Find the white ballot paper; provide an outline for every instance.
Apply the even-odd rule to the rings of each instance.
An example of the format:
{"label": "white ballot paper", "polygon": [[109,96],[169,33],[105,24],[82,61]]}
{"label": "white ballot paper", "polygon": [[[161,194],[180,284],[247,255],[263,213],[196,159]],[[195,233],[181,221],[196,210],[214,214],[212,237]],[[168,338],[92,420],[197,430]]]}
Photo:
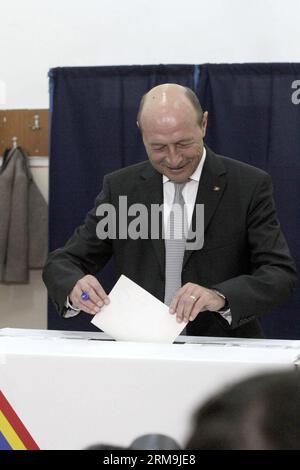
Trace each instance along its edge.
{"label": "white ballot paper", "polygon": [[179,324],[176,320],[176,315],[169,314],[169,307],[124,275],[121,275],[119,279],[109,294],[110,303],[102,307],[100,312],[93,317],[92,323],[96,326],[115,339],[123,341],[151,342],[164,343],[172,343],[185,327],[187,323],[183,322]]}

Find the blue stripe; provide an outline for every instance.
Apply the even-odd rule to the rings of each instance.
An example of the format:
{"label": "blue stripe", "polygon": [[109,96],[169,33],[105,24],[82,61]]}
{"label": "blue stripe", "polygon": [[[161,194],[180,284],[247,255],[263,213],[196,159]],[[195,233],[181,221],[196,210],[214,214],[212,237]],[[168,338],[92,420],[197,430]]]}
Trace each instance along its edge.
{"label": "blue stripe", "polygon": [[11,446],[9,444],[1,432],[0,433],[0,450],[12,450]]}

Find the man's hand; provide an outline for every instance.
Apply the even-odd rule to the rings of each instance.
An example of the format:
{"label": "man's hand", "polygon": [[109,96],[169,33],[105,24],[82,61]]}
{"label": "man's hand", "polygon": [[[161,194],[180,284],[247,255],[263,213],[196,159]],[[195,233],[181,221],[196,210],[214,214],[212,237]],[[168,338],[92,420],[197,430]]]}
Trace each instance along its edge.
{"label": "man's hand", "polygon": [[[79,308],[85,312],[93,315],[99,312],[102,306],[109,303],[109,299],[103,288],[95,277],[91,275],[87,275],[77,281],[77,282],[69,295],[69,298],[72,304],[75,308]],[[81,294],[84,292],[88,293],[89,299],[85,301],[81,299]]]}
{"label": "man's hand", "polygon": [[225,300],[214,291],[192,283],[187,283],[178,290],[170,306],[170,313],[175,314],[178,322],[186,321],[184,322],[192,321],[196,318],[199,312],[208,310],[209,311],[217,311],[223,308],[225,304]]}

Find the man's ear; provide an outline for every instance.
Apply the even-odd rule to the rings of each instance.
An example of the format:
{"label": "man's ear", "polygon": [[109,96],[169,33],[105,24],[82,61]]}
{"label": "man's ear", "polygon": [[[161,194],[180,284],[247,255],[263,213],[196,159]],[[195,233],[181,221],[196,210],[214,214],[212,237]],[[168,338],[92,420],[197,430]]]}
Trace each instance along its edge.
{"label": "man's ear", "polygon": [[141,125],[140,126],[139,121],[136,121],[137,126],[141,134],[142,135],[143,135]]}
{"label": "man's ear", "polygon": [[203,139],[206,133],[207,126],[208,120],[208,111],[205,111],[203,115],[202,122],[201,126],[203,134]]}

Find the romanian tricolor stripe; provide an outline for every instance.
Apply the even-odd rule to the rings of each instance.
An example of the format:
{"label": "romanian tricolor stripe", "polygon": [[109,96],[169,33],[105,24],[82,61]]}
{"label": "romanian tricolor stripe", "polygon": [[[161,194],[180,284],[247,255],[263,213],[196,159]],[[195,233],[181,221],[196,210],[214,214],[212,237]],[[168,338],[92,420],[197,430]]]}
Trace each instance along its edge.
{"label": "romanian tricolor stripe", "polygon": [[0,450],[39,450],[39,448],[20,419],[15,412],[1,391],[0,392]]}
{"label": "romanian tricolor stripe", "polygon": [[2,433],[0,431],[0,450],[12,450],[11,446],[9,445],[7,441],[4,437]]}

